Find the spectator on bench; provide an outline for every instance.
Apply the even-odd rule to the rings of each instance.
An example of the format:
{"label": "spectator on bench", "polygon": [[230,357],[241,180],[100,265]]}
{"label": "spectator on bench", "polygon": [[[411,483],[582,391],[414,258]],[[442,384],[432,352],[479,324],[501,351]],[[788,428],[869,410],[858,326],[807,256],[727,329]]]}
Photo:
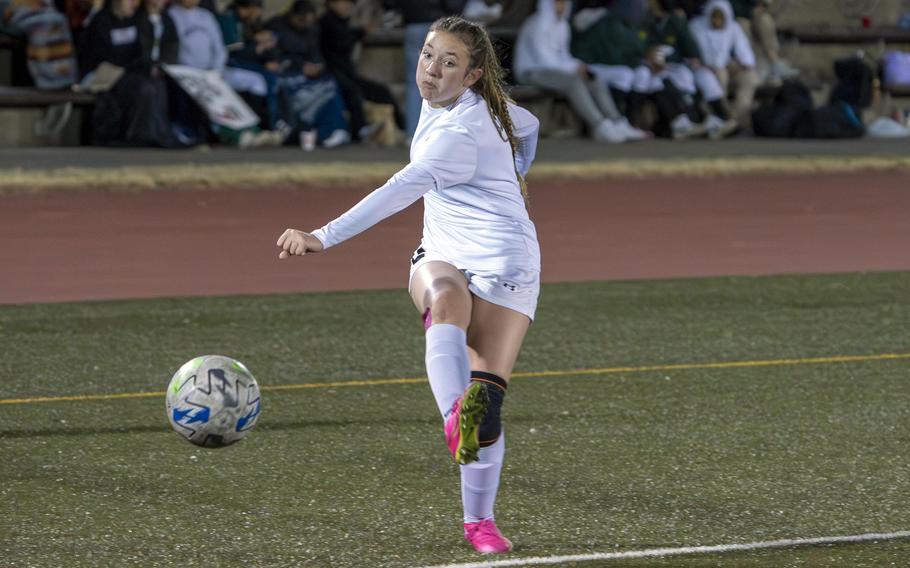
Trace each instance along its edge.
{"label": "spectator on bench", "polygon": [[65,16],[56,9],[52,0],[12,0],[8,2],[0,2],[0,30],[5,30],[11,35],[24,37],[26,45],[25,56],[29,75],[37,88],[51,90],[67,88],[76,82],[78,73],[72,38]]}
{"label": "spectator on bench", "polygon": [[587,5],[599,7],[581,8],[572,18],[573,30],[572,53],[586,64],[593,75],[609,87],[613,100],[626,123],[630,112],[634,112],[635,98],[631,96],[632,85],[635,77],[634,67],[638,65],[643,55],[643,44],[637,33],[627,26],[612,10],[613,0],[601,0]]}
{"label": "spectator on bench", "polygon": [[81,38],[82,42],[79,51],[82,69],[86,75],[95,72],[103,62],[121,69],[122,73],[109,90],[98,93],[93,114],[93,142],[100,145],[126,145],[171,147],[177,145],[171,135],[167,104],[167,89],[163,78],[152,75],[151,58],[144,52],[140,28],[145,25],[137,13],[139,0],[105,0],[103,7],[92,17]]}
{"label": "spectator on bench", "polygon": [[690,21],[690,29],[703,57],[703,63],[715,73],[725,94],[732,89],[734,94],[733,114],[740,123],[748,122],[754,97],[759,81],[758,75],[755,70],[755,56],[747,37],[738,23],[734,20],[732,8],[728,0],[710,0],[705,6],[703,14]]}
{"label": "spectator on bench", "polygon": [[169,14],[175,25],[180,39],[180,47],[178,59],[180,64],[199,69],[215,71],[221,74],[227,62],[228,54],[219,24],[214,14],[201,6],[199,0],[174,0],[169,9]]}
{"label": "spectator on bench", "polygon": [[334,76],[340,87],[343,98],[350,114],[350,129],[355,141],[369,136],[375,127],[368,124],[364,112],[364,101],[391,106],[395,122],[398,128],[402,130],[406,128],[404,116],[395,98],[387,86],[363,77],[357,72],[352,56],[355,47],[375,26],[374,22],[363,28],[352,26],[350,21],[355,2],[351,0],[327,0],[327,10],[320,19],[320,34],[321,48],[329,72]]}
{"label": "spectator on bench", "polygon": [[[200,0],[177,0],[170,6],[169,14],[175,25],[180,39],[179,64],[223,75],[228,56],[221,29],[214,13],[200,5]],[[239,131],[210,123],[208,117],[190,97],[177,87],[171,91],[172,112],[178,138],[186,140],[188,144],[205,142],[209,137],[210,129],[214,131],[221,142],[243,148],[280,145],[285,140],[281,131],[262,130],[257,126]]]}
{"label": "spectator on bench", "polygon": [[168,0],[144,0],[138,12],[140,37],[143,48],[151,73],[155,76],[161,75],[160,64],[174,64],[178,63],[180,48],[179,38],[173,19],[163,10]]}
{"label": "spectator on bench", "polygon": [[787,79],[794,77],[800,73],[780,56],[780,43],[778,38],[776,22],[772,13],[772,6],[773,0],[731,0],[734,15],[749,39],[755,53],[766,59],[768,64],[767,70],[763,75],[764,80],[773,84],[777,84]]}
{"label": "spectator on bench", "polygon": [[268,69],[266,65],[277,48],[277,40],[271,32],[264,30],[262,21],[263,7],[263,0],[235,0],[224,13],[219,16],[224,40],[228,48],[228,62],[222,73],[226,82],[243,97],[260,118],[263,130],[273,130],[280,126],[281,114],[277,80],[278,64],[273,61],[272,70]]}
{"label": "spectator on bench", "polygon": [[[703,135],[706,131],[711,138],[721,138],[734,134],[739,124],[729,116],[723,89],[716,75],[702,64],[702,55],[698,45],[690,33],[687,20],[676,13],[677,3],[673,0],[650,0],[650,17],[645,21],[643,31],[646,47],[644,63],[637,68],[633,88],[638,94],[653,95],[665,89],[665,81],[669,81],[682,97],[684,111],[671,120],[670,129],[672,137],[679,139]],[[708,109],[706,120],[696,98],[700,95],[706,100]]]}
{"label": "spectator on bench", "polygon": [[545,88],[565,95],[572,107],[587,125],[589,133],[595,140],[613,143],[621,143],[627,140],[645,138],[646,134],[630,126],[618,110],[606,84],[597,79],[585,63],[570,54],[571,31],[569,23],[570,3],[566,0],[539,0],[536,11],[528,18],[520,28],[514,51],[514,70],[516,79],[521,83]]}
{"label": "spectator on bench", "polygon": [[352,139],[344,113],[345,107],[337,82],[326,70],[325,60],[320,49],[319,31],[314,5],[308,0],[295,0],[288,10],[270,20],[266,25],[266,29],[277,36],[276,55],[280,62],[279,87],[288,100],[288,116],[294,131],[317,129],[317,140],[323,147],[332,148],[350,143]]}

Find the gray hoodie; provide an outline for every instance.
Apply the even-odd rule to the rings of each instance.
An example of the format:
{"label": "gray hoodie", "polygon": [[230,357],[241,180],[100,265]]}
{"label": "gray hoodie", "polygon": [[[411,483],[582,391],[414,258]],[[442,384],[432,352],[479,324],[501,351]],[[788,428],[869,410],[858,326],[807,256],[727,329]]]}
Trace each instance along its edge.
{"label": "gray hoodie", "polygon": [[571,30],[568,17],[571,13],[571,1],[562,16],[557,16],[554,0],[539,0],[536,11],[524,21],[519,32],[514,51],[514,73],[519,80],[524,73],[539,69],[557,69],[569,72],[575,72],[581,62],[570,54]]}

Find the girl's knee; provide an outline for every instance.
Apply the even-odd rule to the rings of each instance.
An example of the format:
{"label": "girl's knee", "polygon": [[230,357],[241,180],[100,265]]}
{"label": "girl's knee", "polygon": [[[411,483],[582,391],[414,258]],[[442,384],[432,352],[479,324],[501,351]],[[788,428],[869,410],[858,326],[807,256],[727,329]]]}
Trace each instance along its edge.
{"label": "girl's knee", "polygon": [[471,302],[471,297],[466,288],[459,286],[454,282],[436,281],[429,291],[426,303],[434,323],[466,323],[470,320]]}

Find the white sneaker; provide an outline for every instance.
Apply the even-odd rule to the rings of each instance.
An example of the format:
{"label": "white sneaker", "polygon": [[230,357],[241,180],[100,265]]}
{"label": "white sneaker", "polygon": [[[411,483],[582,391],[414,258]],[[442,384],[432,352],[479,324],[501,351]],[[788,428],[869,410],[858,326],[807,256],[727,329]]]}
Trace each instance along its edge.
{"label": "white sneaker", "polygon": [[676,140],[680,140],[704,136],[707,132],[705,125],[693,123],[687,115],[681,114],[674,119],[671,124],[672,138]]}
{"label": "white sneaker", "polygon": [[784,60],[778,60],[771,64],[770,73],[771,78],[782,81],[796,77],[800,75],[800,72]]}
{"label": "white sneaker", "polygon": [[329,149],[338,147],[350,143],[351,137],[348,131],[344,129],[335,129],[322,143],[322,147]]}
{"label": "white sneaker", "polygon": [[255,134],[250,128],[241,132],[238,139],[238,147],[242,149],[246,149],[252,147],[255,138]]}
{"label": "white sneaker", "polygon": [[632,126],[626,117],[623,117],[614,121],[618,126],[623,134],[624,134],[627,141],[638,141],[653,138],[653,134],[647,131]]}
{"label": "white sneaker", "polygon": [[259,146],[265,147],[274,146],[282,146],[285,140],[285,132],[278,130],[262,130],[257,136],[259,142]]}
{"label": "white sneaker", "polygon": [[614,144],[622,143],[626,141],[626,136],[623,128],[609,119],[602,120],[595,130],[593,137],[596,141]]}
{"label": "white sneaker", "polygon": [[713,140],[723,139],[735,133],[739,126],[737,121],[731,118],[726,120],[721,119],[715,115],[710,115],[705,122],[709,138]]}
{"label": "white sneaker", "polygon": [[367,124],[360,128],[358,132],[358,138],[362,141],[366,142],[369,141],[383,129],[385,123],[381,122],[374,122],[376,123]]}

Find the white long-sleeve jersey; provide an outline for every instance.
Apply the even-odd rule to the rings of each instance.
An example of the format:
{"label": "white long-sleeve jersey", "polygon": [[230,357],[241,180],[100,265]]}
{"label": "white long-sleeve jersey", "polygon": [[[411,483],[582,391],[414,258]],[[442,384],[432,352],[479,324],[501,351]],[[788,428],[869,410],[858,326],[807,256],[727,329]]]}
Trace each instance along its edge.
{"label": "white long-sleeve jersey", "polygon": [[509,108],[519,146],[514,162],[510,145],[497,131],[485,100],[469,88],[454,104],[444,108],[433,108],[424,100],[420,119],[412,141],[409,164],[344,214],[312,233],[328,248],[350,238],[424,197],[424,223],[422,247],[450,261],[459,269],[493,271],[516,267],[540,271],[540,257],[535,227],[528,214],[515,171],[516,166],[522,175],[526,174],[535,156],[539,121],[528,111],[510,103]]}

